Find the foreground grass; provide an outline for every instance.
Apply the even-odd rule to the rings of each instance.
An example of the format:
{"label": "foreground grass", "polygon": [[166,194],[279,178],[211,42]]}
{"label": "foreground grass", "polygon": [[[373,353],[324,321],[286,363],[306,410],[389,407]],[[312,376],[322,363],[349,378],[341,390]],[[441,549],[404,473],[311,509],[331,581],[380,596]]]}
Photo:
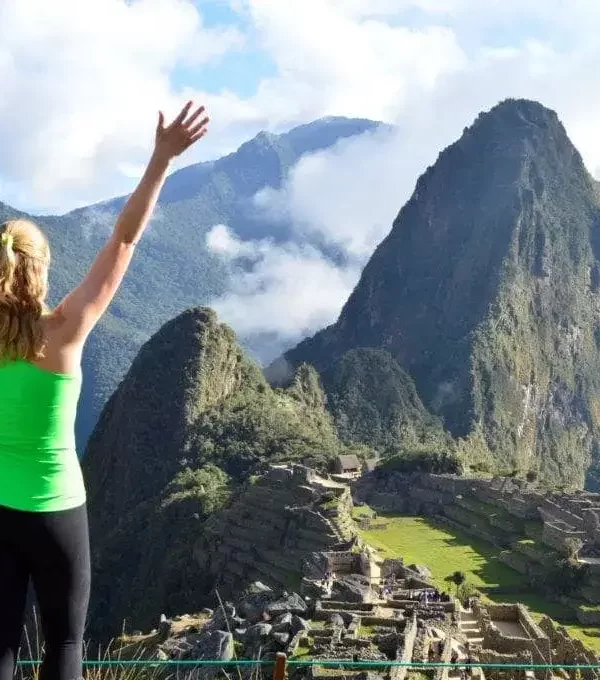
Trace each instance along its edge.
{"label": "foreground grass", "polygon": [[[434,583],[441,589],[447,591],[450,586],[445,580],[447,576],[455,571],[463,571],[469,581],[486,597],[495,602],[521,602],[528,606],[535,619],[539,620],[543,615],[547,615],[565,627],[572,636],[579,639],[596,652],[600,652],[600,629],[580,624],[569,615],[569,610],[557,603],[549,602],[541,596],[527,592],[524,577],[498,560],[499,551],[495,546],[470,537],[455,529],[431,519],[411,517],[381,517],[373,522],[372,529],[360,531],[361,537],[387,557],[402,556],[406,564],[416,563],[429,567]],[[377,529],[378,525],[387,525],[386,529]],[[502,592],[493,592],[497,588],[501,588]]]}

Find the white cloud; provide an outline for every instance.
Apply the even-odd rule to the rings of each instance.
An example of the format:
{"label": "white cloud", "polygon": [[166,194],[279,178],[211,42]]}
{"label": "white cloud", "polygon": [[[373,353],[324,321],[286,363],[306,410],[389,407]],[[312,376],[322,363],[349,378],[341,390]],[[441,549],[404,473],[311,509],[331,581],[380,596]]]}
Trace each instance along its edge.
{"label": "white cloud", "polygon": [[349,14],[341,3],[330,0],[289,0],[284,3],[274,0],[248,0],[246,7],[266,49],[277,63],[278,76],[263,81],[254,99],[259,109],[269,111],[273,122],[314,118],[327,114],[392,119],[399,103],[409,97],[431,89],[442,75],[460,69],[465,62],[465,56],[452,29],[434,25],[418,30]]}
{"label": "white cloud", "polygon": [[[111,210],[96,205],[87,207],[77,212],[77,223],[82,231],[84,238],[88,241],[100,237],[104,239],[112,234],[115,224],[115,213]],[[150,241],[153,237],[153,229],[156,224],[164,221],[165,217],[160,205],[155,208],[151,217],[146,230],[146,236]]]}
{"label": "white cloud", "polygon": [[267,240],[252,242],[242,242],[223,225],[216,225],[207,236],[207,246],[214,252],[224,254],[228,257],[251,257],[255,263],[250,271],[234,265],[232,287],[230,292],[212,304],[221,317],[233,326],[240,335],[247,336],[261,332],[276,333],[286,341],[293,342],[313,330],[331,322],[339,309],[339,301],[347,296],[356,282],[360,271],[355,267],[337,267],[323,256],[319,250],[310,246],[290,243],[278,245]]}
{"label": "white cloud", "polygon": [[241,257],[251,257],[257,255],[260,249],[255,243],[242,241],[233,234],[226,225],[220,224],[215,226],[207,233],[206,240],[207,248],[214,253],[222,256],[228,259],[234,260]]}
{"label": "white cloud", "polygon": [[69,203],[105,198],[117,189],[122,190],[123,181],[114,170],[144,161],[151,146],[158,108],[165,107],[170,114],[182,103],[168,78],[177,64],[203,64],[242,44],[242,35],[232,27],[206,29],[198,12],[189,0],[85,0],[3,0],[0,4],[0,81],[3,87],[0,102],[0,178],[25,185],[31,202],[45,205],[49,209]]}
{"label": "white cloud", "polygon": [[[595,147],[600,136],[595,125],[597,38],[600,22],[600,4],[595,0],[572,0],[566,10],[564,0],[285,0],[229,0],[248,21],[247,35],[230,26],[205,28],[202,19],[203,3],[188,0],[4,0],[0,5],[0,79],[4,90],[0,103],[0,183],[4,189],[3,198],[50,210],[90,203],[130,190],[149,152],[158,107],[172,113],[187,96],[207,103],[212,119],[210,136],[178,162],[177,166],[226,153],[262,128],[277,130],[328,114],[371,117],[408,126],[420,123],[410,112],[436,107],[436,123],[463,113],[463,125],[475,115],[480,101],[492,102],[518,91],[528,97],[541,91],[566,120],[585,157],[596,156],[585,147]],[[277,69],[274,76],[263,79],[254,95],[244,98],[229,90],[227,81],[219,94],[201,92],[202,66],[232,49],[247,47],[254,41],[267,52]],[[195,83],[174,87],[171,78],[180,64],[196,64]],[[536,87],[537,68],[557,68],[559,87]],[[514,68],[499,68],[503,61],[513,62]],[[544,62],[543,52],[555,55]]]}
{"label": "white cloud", "polygon": [[375,246],[388,231],[402,201],[405,197],[407,187],[402,186],[402,178],[407,176],[407,164],[411,163],[400,150],[402,145],[397,132],[385,129],[339,142],[334,148],[303,157],[292,170],[289,177],[280,190],[264,189],[256,195],[255,202],[265,218],[270,218],[275,222],[282,219],[292,223],[297,235],[309,241],[315,239],[337,247],[346,255],[361,262],[372,253]]}
{"label": "white cloud", "polygon": [[[211,232],[209,247],[235,264],[237,258],[249,258],[255,263],[252,271],[237,269],[232,293],[218,303],[221,311],[242,333],[266,329],[291,338],[334,320],[369,253],[389,228],[394,215],[409,196],[420,173],[481,111],[510,96],[533,98],[557,110],[590,170],[600,177],[600,91],[596,85],[599,60],[600,3],[595,0],[317,0],[230,0],[250,24],[246,37],[233,28],[204,28],[201,12],[188,0],[4,0],[0,4],[0,145],[0,186],[17,199],[59,206],[94,201],[129,190],[147,154],[159,105],[171,112],[188,96],[206,102],[212,117],[211,134],[182,164],[225,153],[262,128],[277,130],[329,114],[369,117],[395,123],[398,133],[369,135],[300,161],[281,191],[260,193],[257,200],[266,217],[286,216],[291,222],[296,236],[294,244],[242,243],[221,224]],[[275,66],[275,75],[263,79],[254,95],[240,98],[225,82],[219,94],[198,93],[192,83],[178,91],[170,81],[177,64],[203,64],[254,40],[268,53]],[[338,247],[344,263],[339,268],[321,254],[315,244],[321,241]]]}

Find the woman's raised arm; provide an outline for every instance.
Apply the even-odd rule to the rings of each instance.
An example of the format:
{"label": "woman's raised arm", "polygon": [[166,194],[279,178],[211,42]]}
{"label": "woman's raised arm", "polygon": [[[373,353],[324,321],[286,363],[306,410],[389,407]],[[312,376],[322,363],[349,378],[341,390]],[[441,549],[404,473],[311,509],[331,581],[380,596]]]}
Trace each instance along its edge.
{"label": "woman's raised arm", "polygon": [[159,113],[154,150],[145,172],[139,184],[126,203],[116,223],[113,233],[106,244],[98,254],[87,275],[80,285],[65,297],[53,313],[61,323],[61,335],[65,342],[83,343],[114,297],[130,264],[136,245],[145,230],[156,204],[172,160],[206,134],[209,119],[204,114],[204,107],[199,107],[192,112],[192,102],[188,102],[174,121],[165,127],[163,113]]}

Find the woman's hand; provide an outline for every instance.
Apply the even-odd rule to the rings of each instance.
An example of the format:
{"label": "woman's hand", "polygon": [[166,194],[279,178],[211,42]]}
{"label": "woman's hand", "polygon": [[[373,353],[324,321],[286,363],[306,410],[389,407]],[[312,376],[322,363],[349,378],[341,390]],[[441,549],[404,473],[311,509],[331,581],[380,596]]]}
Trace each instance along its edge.
{"label": "woman's hand", "polygon": [[159,118],[156,130],[155,153],[170,159],[179,155],[206,134],[209,118],[203,115],[206,107],[200,106],[190,114],[193,102],[189,101],[172,123],[165,127],[164,122],[164,114],[159,111]]}

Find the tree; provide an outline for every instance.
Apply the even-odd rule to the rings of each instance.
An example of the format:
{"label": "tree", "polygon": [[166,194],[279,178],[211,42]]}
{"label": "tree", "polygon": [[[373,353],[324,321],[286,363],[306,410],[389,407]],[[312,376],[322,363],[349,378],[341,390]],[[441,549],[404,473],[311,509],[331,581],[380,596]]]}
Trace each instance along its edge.
{"label": "tree", "polygon": [[538,474],[536,470],[529,470],[526,475],[526,481],[531,484],[532,484],[536,482],[538,478]]}
{"label": "tree", "polygon": [[588,568],[586,564],[565,557],[556,561],[549,569],[544,578],[544,584],[547,591],[554,595],[572,596],[584,585],[588,576]]}
{"label": "tree", "polygon": [[447,580],[455,584],[457,591],[457,597],[458,595],[458,590],[461,585],[466,581],[466,576],[464,572],[457,570],[450,575]]}
{"label": "tree", "polygon": [[471,582],[465,581],[464,583],[457,587],[457,596],[460,601],[463,602],[467,601],[469,598],[479,596],[479,591]]}

